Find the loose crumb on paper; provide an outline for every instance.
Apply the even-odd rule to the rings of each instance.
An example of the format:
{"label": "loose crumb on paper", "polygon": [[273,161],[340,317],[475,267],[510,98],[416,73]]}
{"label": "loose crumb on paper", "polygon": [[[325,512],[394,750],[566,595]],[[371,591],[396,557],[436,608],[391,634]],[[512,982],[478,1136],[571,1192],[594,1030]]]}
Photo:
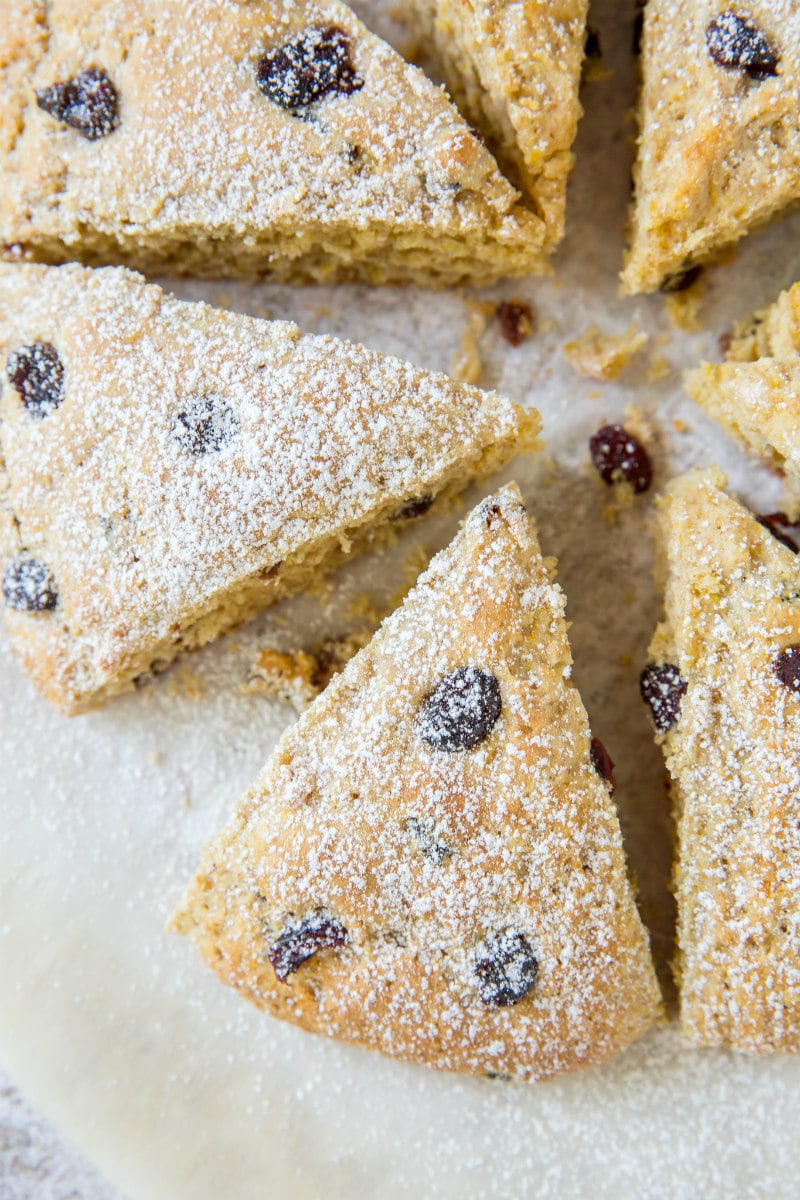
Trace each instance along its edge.
{"label": "loose crumb on paper", "polygon": [[459,346],[452,359],[449,374],[458,383],[475,384],[479,382],[483,369],[480,342],[485,331],[489,317],[493,311],[493,306],[469,300],[465,303],[466,319]]}
{"label": "loose crumb on paper", "polygon": [[311,651],[281,651],[269,646],[262,650],[250,671],[244,689],[246,693],[272,698],[291,705],[299,712],[306,708],[355,654],[371,639],[373,629],[365,628],[338,638],[326,639]]}
{"label": "loose crumb on paper", "polygon": [[608,381],[616,379],[635,354],[645,346],[648,340],[648,334],[638,330],[634,322],[626,331],[618,335],[604,335],[596,326],[592,326],[580,337],[564,345],[564,354],[575,370],[586,377],[601,381]]}

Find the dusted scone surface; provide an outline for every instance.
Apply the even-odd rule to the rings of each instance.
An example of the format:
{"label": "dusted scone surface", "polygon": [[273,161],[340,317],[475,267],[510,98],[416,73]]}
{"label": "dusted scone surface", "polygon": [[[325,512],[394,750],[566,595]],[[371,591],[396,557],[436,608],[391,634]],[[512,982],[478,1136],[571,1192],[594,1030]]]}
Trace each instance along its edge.
{"label": "dusted scone surface", "polygon": [[630,246],[622,279],[627,292],[648,292],[735,242],[800,198],[800,133],[797,120],[797,97],[800,90],[800,9],[794,0],[749,0],[745,6],[729,5],[722,0],[648,0],[644,20],[638,150],[634,171],[635,199],[631,213]]}
{"label": "dusted scone surface", "polygon": [[[6,255],[57,263],[73,259],[200,275],[269,276],[293,282],[359,278],[373,283],[408,280],[430,283],[484,282],[535,268],[546,235],[544,222],[519,202],[519,195],[440,89],[375,36],[339,0],[249,0],[0,0],[0,239]],[[80,80],[88,72],[103,72],[114,97],[93,123],[78,104],[65,117],[53,103],[54,85]]]}
{"label": "dusted scone surface", "polygon": [[411,518],[420,505],[535,445],[539,420],[506,400],[330,337],[302,336],[294,324],[259,320],[175,299],[126,269],[0,265],[0,556],[5,614],[12,638],[37,686],[61,707],[72,711],[89,706],[265,608],[373,539],[380,525]]}
{"label": "dusted scone surface", "polygon": [[682,1032],[696,1045],[726,1044],[745,1051],[800,1051],[800,694],[791,683],[796,657],[788,648],[800,644],[800,562],[748,510],[721,490],[726,480],[718,471],[694,472],[674,482],[660,502],[659,526],[666,613],[649,650],[656,665],[677,667],[685,687],[675,724],[660,735],[671,779],[678,840],[674,885],[678,908],[678,975]]}
{"label": "dusted scone surface", "polygon": [[749,450],[786,475],[787,485],[795,508],[800,508],[800,285],[795,285],[780,295],[772,306],[755,314],[741,325],[730,345],[723,363],[704,363],[686,375],[688,393]]}
{"label": "dusted scone surface", "polygon": [[581,113],[579,94],[586,30],[587,0],[411,0],[404,10],[423,36],[425,51],[433,53],[439,69],[459,107],[485,135],[490,148],[546,225],[544,253],[551,251],[564,234],[567,180],[573,163],[572,147]]}
{"label": "dusted scone surface", "polygon": [[[649,1029],[661,1010],[649,947],[629,883],[615,807],[591,760],[588,719],[570,674],[563,594],[553,582],[514,484],[475,508],[452,544],[436,556],[404,603],[285,735],[230,826],[207,848],[204,863],[173,920],[173,928],[191,936],[218,976],[260,1007],[311,1031],[356,1042],[389,1055],[448,1070],[539,1078],[605,1059]],[[325,922],[324,942],[286,974],[286,955],[305,935]],[[458,679],[467,692],[458,723],[454,689]]]}

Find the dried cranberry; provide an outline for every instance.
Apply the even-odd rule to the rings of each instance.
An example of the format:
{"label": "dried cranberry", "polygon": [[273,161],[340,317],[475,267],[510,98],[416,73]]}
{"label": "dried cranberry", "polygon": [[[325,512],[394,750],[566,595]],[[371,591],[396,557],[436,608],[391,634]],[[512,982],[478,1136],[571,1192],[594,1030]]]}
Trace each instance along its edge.
{"label": "dried cranberry", "polygon": [[423,855],[438,867],[452,852],[448,844],[438,839],[436,835],[434,822],[432,818],[409,818],[406,823],[406,827],[419,843]]}
{"label": "dried cranberry", "polygon": [[219,451],[233,440],[239,428],[239,419],[224,399],[216,396],[200,396],[193,400],[185,410],[177,414],[173,424],[173,431],[180,445],[191,454],[199,456]]}
{"label": "dried cranberry", "polygon": [[491,672],[471,666],[462,667],[443,677],[424,702],[418,717],[418,722],[421,738],[434,749],[451,752],[470,749],[481,742],[490,734],[501,712],[501,695],[498,680]]}
{"label": "dried cranberry", "polygon": [[706,30],[706,42],[710,56],[718,66],[731,70],[740,70],[752,80],[759,82],[776,75],[780,56],[765,35],[756,25],[729,9],[710,22]]}
{"label": "dried cranberry", "polygon": [[474,971],[477,978],[480,996],[485,1005],[493,1007],[508,1007],[517,1003],[525,997],[534,985],[538,974],[538,963],[528,939],[518,931],[506,930],[486,943],[476,961]]}
{"label": "dried cranberry", "polygon": [[702,266],[698,264],[675,273],[669,274],[662,280],[659,291],[665,294],[672,294],[686,290],[696,282],[702,272]]}
{"label": "dried cranberry", "polygon": [[640,692],[643,699],[650,707],[656,730],[661,733],[666,733],[676,724],[680,716],[682,698],[687,689],[687,683],[683,680],[677,667],[669,663],[663,664],[649,664],[643,671],[640,677]]}
{"label": "dried cranberry", "polygon": [[261,92],[270,100],[290,112],[296,113],[331,95],[349,95],[363,87],[364,80],[357,74],[350,56],[351,40],[343,30],[334,26],[325,28],[312,28],[297,35],[282,46],[267,52],[259,62],[257,74],[257,84]]}
{"label": "dried cranberry", "polygon": [[279,981],[283,982],[304,963],[321,949],[330,948],[339,948],[345,945],[348,939],[347,933],[343,925],[334,918],[320,913],[316,913],[303,920],[301,924],[287,930],[271,946],[268,955],[269,960]]}
{"label": "dried cranberry", "polygon": [[503,301],[500,305],[497,312],[501,334],[512,346],[516,347],[520,345],[530,337],[532,332],[532,309],[528,304],[514,301]]}
{"label": "dried cranberry", "polygon": [[400,510],[395,515],[395,519],[412,519],[425,514],[431,507],[434,501],[434,496],[427,494],[417,498],[413,498],[406,502]]}
{"label": "dried cranberry", "polygon": [[592,764],[597,773],[609,786],[612,796],[616,789],[616,782],[614,774],[614,762],[600,739],[592,736],[590,750],[590,755]]}
{"label": "dried cranberry", "polygon": [[62,404],[64,385],[64,367],[58,352],[51,343],[37,342],[22,347],[10,354],[7,363],[8,379],[20,396],[27,410],[35,417],[42,418],[56,410]]}
{"label": "dried cranberry", "polygon": [[83,136],[89,140],[97,140],[111,133],[119,124],[117,91],[109,75],[101,68],[91,68],[70,79],[35,91],[38,106],[52,116],[78,131]]}
{"label": "dried cranberry", "polygon": [[619,424],[611,424],[603,427],[592,436],[589,444],[592,461],[604,481],[610,485],[623,480],[631,484],[636,494],[645,492],[650,486],[652,479],[652,468],[649,456],[639,441]]}
{"label": "dried cranberry", "polygon": [[773,665],[775,673],[782,684],[795,693],[800,693],[800,643],[788,647],[778,656]]}
{"label": "dried cranberry", "polygon": [[780,511],[756,517],[757,521],[763,526],[782,544],[796,554],[800,548],[800,521],[791,521],[786,513]]}
{"label": "dried cranberry", "polygon": [[13,610],[32,613],[53,610],[57,605],[58,593],[53,576],[49,568],[36,559],[24,557],[18,559],[7,567],[3,577],[3,593],[6,605]]}

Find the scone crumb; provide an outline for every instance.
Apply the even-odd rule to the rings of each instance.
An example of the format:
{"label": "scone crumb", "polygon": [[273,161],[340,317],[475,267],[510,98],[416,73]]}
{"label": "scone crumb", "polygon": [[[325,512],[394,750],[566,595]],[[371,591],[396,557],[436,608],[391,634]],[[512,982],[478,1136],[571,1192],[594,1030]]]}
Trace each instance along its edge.
{"label": "scone crumb", "polygon": [[682,434],[689,432],[690,428],[687,422],[680,418],[675,418],[673,421],[673,427],[675,431]]}
{"label": "scone crumb", "polygon": [[704,294],[704,284],[701,277],[687,289],[666,295],[666,308],[669,320],[674,327],[685,332],[699,332],[703,327],[700,317]]}
{"label": "scone crumb", "polygon": [[268,647],[261,651],[249,674],[243,690],[248,694],[277,699],[283,703],[291,705],[300,713],[313,701],[350,659],[371,639],[373,629],[363,628],[337,638],[324,639],[312,652],[302,650],[287,652]]}
{"label": "scone crumb", "polygon": [[668,376],[672,369],[669,362],[664,355],[658,355],[653,358],[648,368],[647,377],[647,383],[655,383]]}
{"label": "scone crumb", "polygon": [[449,373],[454,380],[461,383],[477,384],[482,374],[483,365],[480,347],[480,341],[486,329],[489,316],[493,314],[493,306],[469,300],[465,302],[466,319],[459,346],[455,353],[451,362]]}
{"label": "scone crumb", "polygon": [[649,337],[633,323],[627,330],[618,335],[605,335],[595,326],[591,326],[582,336],[564,345],[564,354],[575,370],[586,377],[601,381],[615,380],[636,353],[646,345]]}

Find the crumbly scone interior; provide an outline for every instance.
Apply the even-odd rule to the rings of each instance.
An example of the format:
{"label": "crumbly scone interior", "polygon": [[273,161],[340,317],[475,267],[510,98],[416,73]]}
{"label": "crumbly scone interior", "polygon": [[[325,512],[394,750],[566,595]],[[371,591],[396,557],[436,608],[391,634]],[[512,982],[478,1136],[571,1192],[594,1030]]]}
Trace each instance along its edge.
{"label": "crumbly scone interior", "polygon": [[634,166],[635,194],[630,216],[630,245],[622,277],[624,291],[631,293],[653,291],[669,279],[706,260],[793,205],[800,199],[800,144],[796,116],[796,97],[800,74],[800,14],[793,0],[751,0],[742,16],[766,38],[778,57],[775,74],[753,79],[746,71],[720,66],[709,53],[707,29],[727,9],[713,0],[650,0],[645,9],[637,159]]}
{"label": "crumbly scone interior", "polygon": [[[175,929],[191,936],[217,974],[259,1007],[312,1031],[357,1042],[395,1056],[445,1069],[537,1078],[605,1059],[647,1030],[661,1010],[648,944],[628,880],[616,809],[591,760],[587,714],[569,678],[571,659],[563,616],[564,598],[540,553],[516,487],[508,487],[476,508],[451,546],[437,556],[407,599],[284,736],[232,823],[212,844],[172,923]],[[499,684],[503,710],[486,738],[472,749],[451,753],[429,748],[419,736],[419,707],[444,675],[467,666],[491,672]],[[482,943],[508,931],[528,937],[539,967],[531,993],[509,1007],[488,1007],[477,994],[475,965]],[[284,982],[277,981],[267,953],[286,927],[321,910],[347,929],[347,945],[315,954]]]}
{"label": "crumbly scone interior", "polygon": [[[0,161],[5,183],[0,199],[0,237],[7,255],[53,262],[114,263],[194,275],[271,276],[279,280],[306,282],[359,278],[371,283],[409,281],[446,284],[526,273],[536,268],[545,235],[544,223],[520,203],[519,195],[440,89],[365,28],[348,7],[337,0],[311,0],[293,6],[258,0],[243,5],[227,0],[97,0],[78,11],[71,0],[5,2],[0,30]],[[255,81],[261,56],[313,30],[331,28],[345,36],[361,86],[351,94],[326,96],[299,115],[262,95]],[[103,67],[119,95],[119,125],[108,135],[91,142],[38,108],[33,91],[91,68]]]}
{"label": "crumbly scone interior", "polygon": [[726,481],[719,471],[693,472],[672,483],[659,506],[659,540],[665,616],[649,648],[652,661],[677,667],[686,686],[676,725],[660,736],[670,776],[678,842],[674,887],[678,908],[676,976],[680,987],[682,1031],[696,1045],[724,1044],[756,1052],[800,1049],[800,1004],[796,978],[800,914],[800,701],[775,675],[774,660],[788,646],[800,642],[800,566],[796,557],[741,505],[722,490]]}
{"label": "crumbly scone interior", "polygon": [[[380,526],[403,522],[405,504],[450,492],[536,445],[540,418],[497,397],[335,339],[304,336],[289,322],[268,322],[178,301],[125,270],[0,266],[0,343],[4,359],[18,347],[38,340],[56,344],[65,364],[65,398],[60,408],[43,419],[33,418],[10,385],[3,387],[1,436],[4,562],[23,552],[48,566],[58,583],[59,601],[53,612],[5,612],[15,643],[38,687],[63,708],[75,712],[132,685],[144,672],[162,670],[175,656],[242,622],[381,536]],[[207,453],[191,454],[177,436],[199,399],[230,423],[230,438]]]}

